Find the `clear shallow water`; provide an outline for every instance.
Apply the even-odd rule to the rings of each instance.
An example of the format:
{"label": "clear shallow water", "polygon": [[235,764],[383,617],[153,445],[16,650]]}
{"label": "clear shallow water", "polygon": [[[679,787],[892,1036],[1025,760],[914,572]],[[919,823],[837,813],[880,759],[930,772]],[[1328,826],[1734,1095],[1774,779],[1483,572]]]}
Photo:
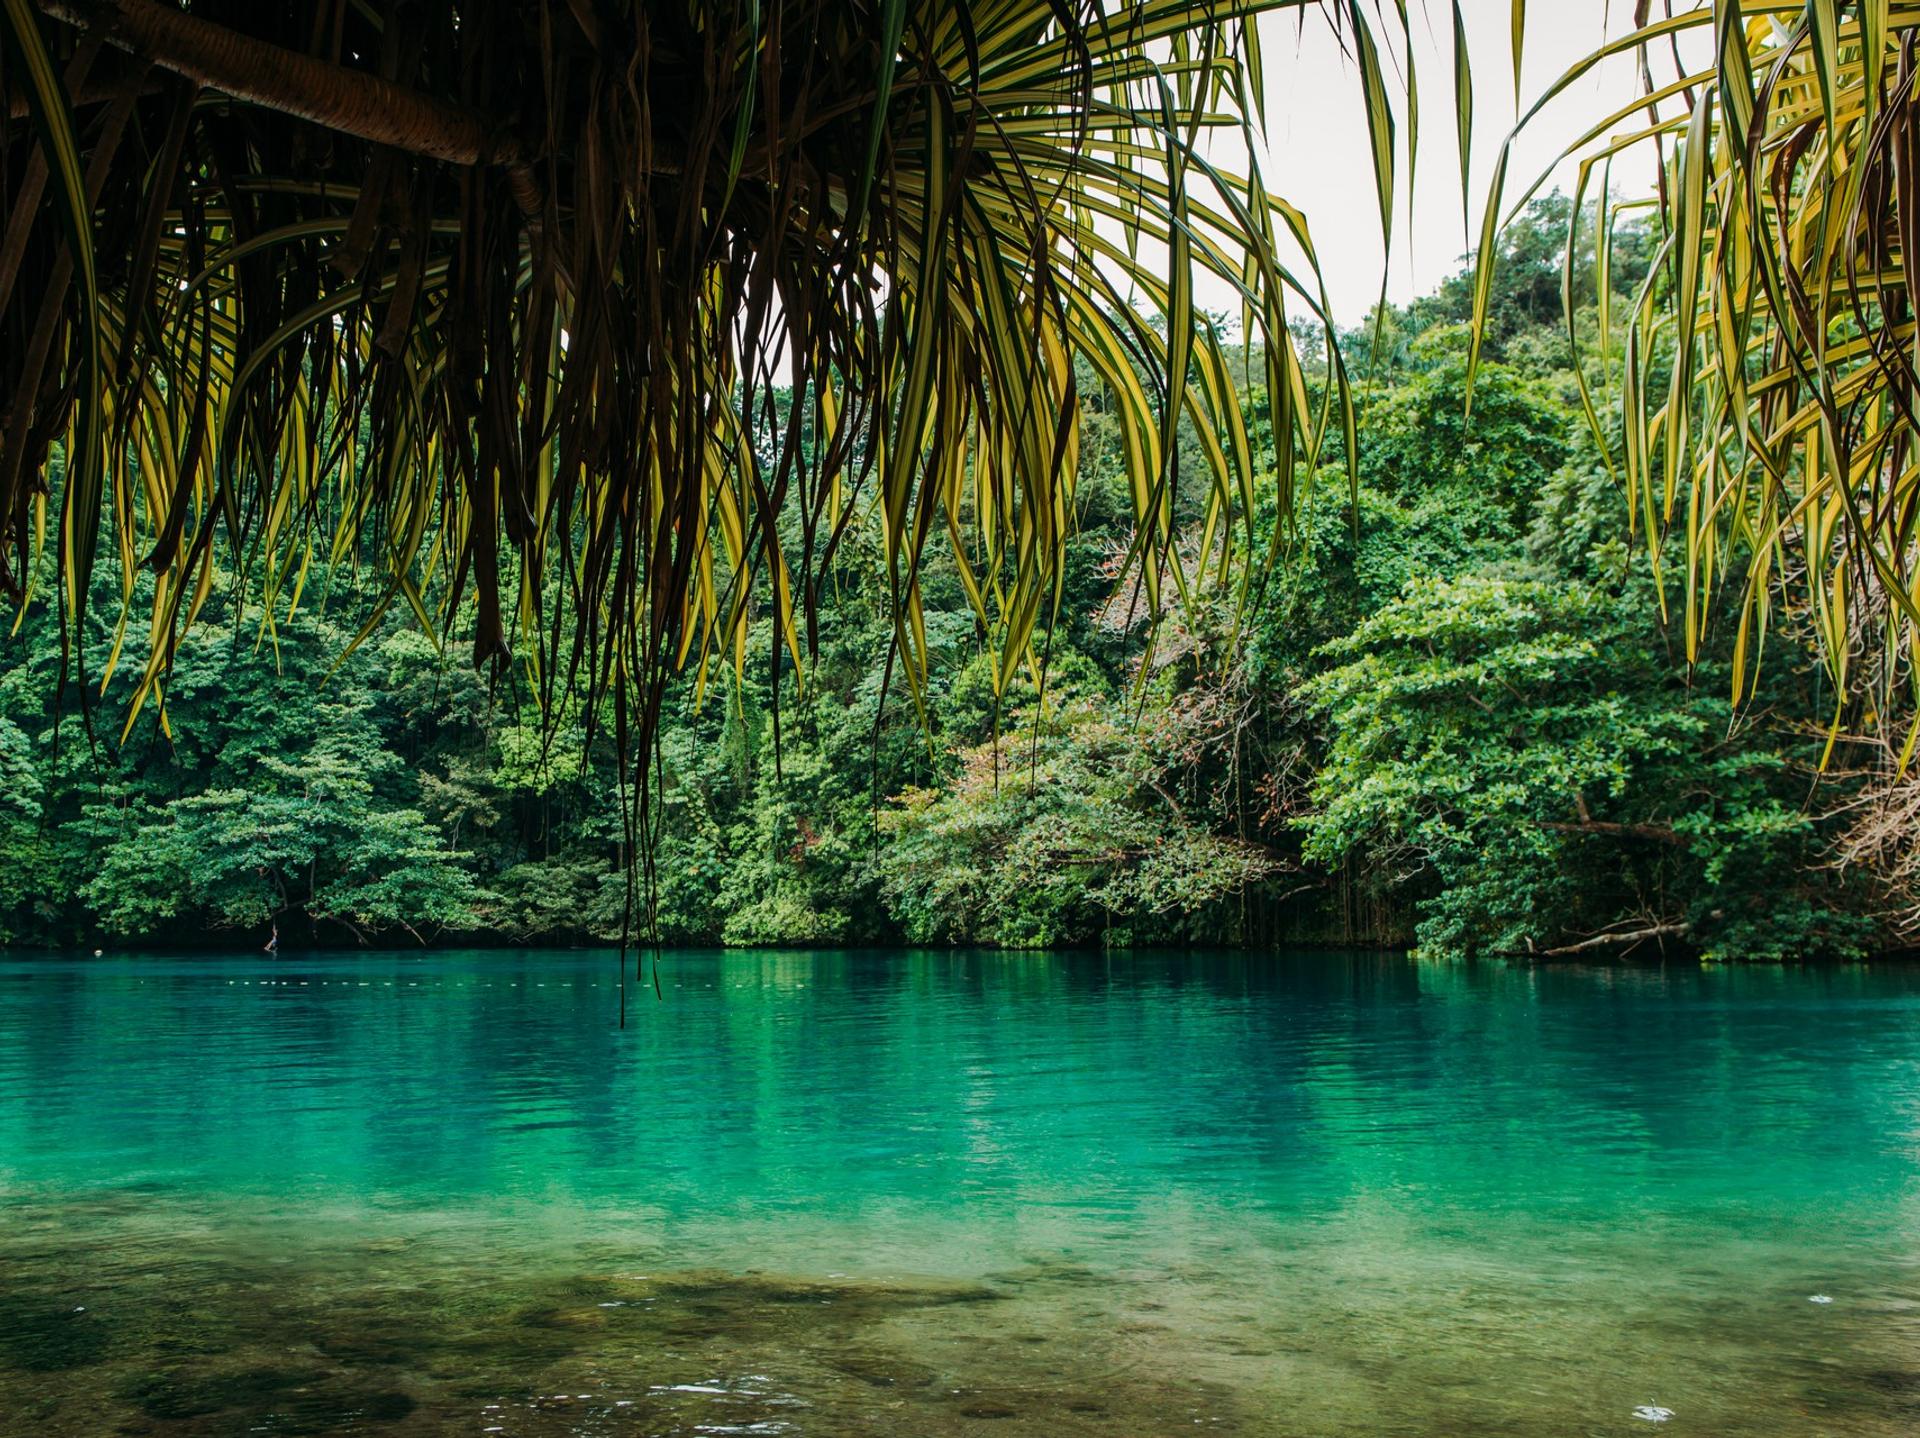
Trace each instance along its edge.
{"label": "clear shallow water", "polygon": [[[1920,970],[1435,969],[1388,957],[669,954],[661,1002],[629,986],[629,1028],[618,1031],[611,959],[569,952],[261,959],[0,959],[0,1433],[1003,1434],[1910,1434],[1920,1423]],[[1674,1411],[1664,1428],[1632,1416],[1640,1404]]]}

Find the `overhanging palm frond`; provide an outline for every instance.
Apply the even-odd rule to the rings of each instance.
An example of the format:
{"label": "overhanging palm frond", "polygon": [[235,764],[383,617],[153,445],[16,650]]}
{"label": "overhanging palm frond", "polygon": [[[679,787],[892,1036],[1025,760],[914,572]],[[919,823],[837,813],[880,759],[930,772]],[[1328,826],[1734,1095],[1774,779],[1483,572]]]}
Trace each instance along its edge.
{"label": "overhanging palm frond", "polygon": [[[1920,343],[1914,306],[1920,297],[1920,5],[1893,0],[1793,3],[1717,0],[1665,18],[1639,7],[1639,27],[1568,70],[1541,105],[1613,57],[1639,54],[1645,89],[1565,151],[1580,158],[1578,200],[1597,187],[1600,264],[1618,213],[1648,202],[1605,183],[1617,157],[1645,152],[1659,159],[1660,261],[1630,310],[1621,354],[1610,353],[1604,283],[1599,343],[1620,400],[1619,472],[1654,559],[1684,592],[1683,629],[1693,654],[1720,603],[1737,602],[1736,700],[1750,683],[1773,608],[1782,597],[1811,623],[1836,689],[1835,733],[1850,709],[1876,722],[1916,708],[1920,635],[1920,451]],[[1502,196],[1495,186],[1481,253],[1478,325],[1482,325]],[[1901,763],[1911,758],[1920,727],[1907,728]],[[1568,286],[1568,329],[1581,344]]]}
{"label": "overhanging palm frond", "polygon": [[[1260,12],[1319,7],[1304,0],[573,0],[568,4],[208,0],[5,0],[8,222],[0,244],[0,393],[7,393],[0,499],[11,541],[1,576],[18,593],[35,567],[56,455],[67,462],[57,543],[68,605],[80,614],[103,534],[132,594],[140,565],[156,575],[150,645],[132,711],[155,695],[178,640],[221,576],[285,617],[317,558],[369,565],[434,634],[473,613],[477,661],[515,659],[549,700],[558,685],[610,698],[630,753],[650,744],[665,676],[740,657],[756,593],[769,596],[786,656],[803,666],[813,643],[814,595],[848,526],[879,521],[893,595],[901,673],[917,697],[926,663],[918,594],[922,556],[942,531],[1009,679],[1059,604],[1078,446],[1077,360],[1100,378],[1119,417],[1139,534],[1135,558],[1156,601],[1180,486],[1206,486],[1209,535],[1252,521],[1256,463],[1220,336],[1194,305],[1195,273],[1210,273],[1240,297],[1248,340],[1264,352],[1286,513],[1294,475],[1352,415],[1343,375],[1312,405],[1287,322],[1289,307],[1325,316],[1304,219],[1268,194],[1256,163],[1232,173],[1209,158],[1212,132],[1237,132],[1252,156]],[[1192,423],[1207,472],[1179,473],[1177,431]],[[1391,24],[1390,13],[1351,5],[1326,12],[1337,26]]]}

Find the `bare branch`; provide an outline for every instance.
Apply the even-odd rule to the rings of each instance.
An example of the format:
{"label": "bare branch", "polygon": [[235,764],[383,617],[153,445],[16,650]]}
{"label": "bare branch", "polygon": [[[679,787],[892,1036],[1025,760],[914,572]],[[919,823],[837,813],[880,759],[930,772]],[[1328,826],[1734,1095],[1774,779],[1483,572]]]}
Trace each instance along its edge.
{"label": "bare branch", "polygon": [[1639,839],[1672,846],[1680,846],[1686,842],[1685,838],[1670,827],[1664,825],[1588,820],[1574,823],[1542,821],[1538,827],[1554,832],[1598,835]]}
{"label": "bare branch", "polygon": [[1535,957],[1562,957],[1619,946],[1634,947],[1647,941],[1687,935],[1692,927],[1687,923],[1676,921],[1659,923],[1637,930],[1603,932],[1575,943],[1536,951]]}

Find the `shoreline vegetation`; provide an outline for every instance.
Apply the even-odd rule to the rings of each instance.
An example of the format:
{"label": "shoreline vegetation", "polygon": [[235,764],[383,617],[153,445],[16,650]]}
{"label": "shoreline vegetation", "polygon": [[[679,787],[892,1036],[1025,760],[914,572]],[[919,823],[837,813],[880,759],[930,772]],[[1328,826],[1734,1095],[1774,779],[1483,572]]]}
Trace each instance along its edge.
{"label": "shoreline vegetation", "polygon": [[[535,943],[501,934],[440,932],[417,939],[400,930],[360,938],[341,930],[337,938],[317,924],[310,939],[286,945],[270,958],[291,964],[358,957],[425,956],[443,952],[596,954],[610,959],[619,953],[617,942],[591,937],[545,936]],[[819,945],[770,940],[749,944],[694,943],[659,947],[663,964],[684,953],[811,955],[826,950],[856,954],[986,956],[1008,959],[1113,955],[1163,955],[1194,951],[1194,946],[1172,941],[1149,945],[1057,944],[1048,946],[976,945],[923,946],[881,941]],[[210,928],[109,946],[0,945],[0,960],[41,958],[106,962],[131,958],[253,959],[261,956],[261,948],[247,932]],[[1654,968],[1674,961],[1714,968],[1757,961],[1736,954],[1707,958],[1678,946],[1661,947],[1657,936],[1643,941],[1558,952],[1488,951],[1446,962],[1496,962],[1538,966],[1614,964]],[[1205,951],[1256,959],[1272,956],[1324,955],[1330,957],[1375,955],[1418,961],[1424,958],[1417,944],[1327,940],[1281,946],[1215,945]],[[1905,945],[1857,952],[1767,956],[1767,964],[1821,968],[1843,965],[1920,966],[1920,946]],[[627,977],[644,987],[650,978],[650,947],[628,946]]]}
{"label": "shoreline vegetation", "polygon": [[[1415,948],[1425,956],[1850,958],[1913,947],[1920,877],[1905,837],[1920,788],[1879,739],[1830,734],[1807,717],[1833,711],[1802,615],[1781,615],[1750,700],[1731,703],[1737,626],[1723,623],[1690,663],[1583,420],[1559,307],[1569,202],[1539,200],[1505,237],[1470,423],[1464,416],[1472,294],[1467,274],[1343,337],[1361,403],[1358,488],[1331,452],[1296,513],[1278,516],[1263,484],[1250,552],[1278,556],[1146,623],[1142,595],[1114,586],[1134,533],[1121,433],[1087,375],[1073,538],[1057,624],[1036,632],[1036,665],[995,692],[991,664],[953,559],[930,555],[920,583],[931,674],[922,716],[889,659],[895,638],[880,536],[851,527],[819,611],[819,658],[799,687],[768,614],[753,623],[743,674],[669,692],[653,795],[655,934],[662,945],[1054,948],[1311,945]],[[434,641],[396,613],[352,645],[372,582],[344,570],[316,576],[292,618],[232,611],[220,583],[177,658],[163,730],[149,709],[119,738],[129,680],[86,698],[62,685],[57,616],[32,607],[0,673],[0,943],[64,949],[259,943],[276,920],[290,946],[617,940],[630,901],[622,784],[606,722],[590,743],[577,703],[546,732],[528,695],[476,673],[469,646]],[[120,631],[118,581],[100,580],[84,673],[141,670],[139,625]],[[1619,296],[1641,285],[1652,245],[1628,225],[1614,234],[1609,274]],[[1203,485],[1175,500],[1190,575],[1210,552]],[[1258,353],[1234,368],[1265,464],[1273,457]],[[1591,245],[1574,262],[1594,321]],[[1326,354],[1301,330],[1318,394]],[[1189,426],[1182,466],[1205,467]]]}

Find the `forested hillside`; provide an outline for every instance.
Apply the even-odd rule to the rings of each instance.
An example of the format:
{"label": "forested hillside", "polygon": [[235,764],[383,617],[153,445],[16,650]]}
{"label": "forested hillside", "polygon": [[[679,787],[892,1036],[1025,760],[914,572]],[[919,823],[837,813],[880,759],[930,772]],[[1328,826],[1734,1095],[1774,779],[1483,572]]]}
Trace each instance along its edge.
{"label": "forested hillside", "polygon": [[[924,577],[927,637],[936,659],[923,717],[888,658],[894,634],[878,540],[850,530],[804,684],[759,624],[743,675],[677,690],[655,779],[655,922],[662,941],[1044,945],[1320,941],[1416,943],[1427,954],[1688,951],[1735,959],[1847,954],[1904,944],[1916,895],[1903,818],[1920,800],[1877,741],[1827,729],[1834,702],[1788,617],[1770,640],[1752,702],[1731,706],[1732,632],[1688,663],[1664,618],[1659,586],[1582,418],[1559,307],[1566,203],[1548,200],[1511,232],[1470,420],[1466,408],[1466,278],[1345,340],[1362,392],[1357,493],[1340,454],[1325,456],[1297,514],[1256,516],[1256,568],[1211,575],[1200,512],[1185,512],[1192,598],[1150,626],[1139,595],[1115,584],[1132,538],[1118,439],[1089,374],[1072,580],[1035,665],[999,701],[960,574],[943,558]],[[57,612],[38,603],[0,651],[0,932],[13,944],[258,941],[271,920],[295,943],[419,938],[605,939],[621,932],[630,846],[612,741],[584,742],[578,713],[547,733],[518,680],[477,674],[461,645],[438,653],[399,604],[349,653],[371,597],[318,556],[296,612],[268,625],[217,585],[167,687],[165,725],[150,706],[126,732],[125,682],[61,692]],[[85,674],[144,637],[115,632],[119,592],[102,592]],[[1624,295],[1645,278],[1645,243],[1620,236],[1612,280]]]}

